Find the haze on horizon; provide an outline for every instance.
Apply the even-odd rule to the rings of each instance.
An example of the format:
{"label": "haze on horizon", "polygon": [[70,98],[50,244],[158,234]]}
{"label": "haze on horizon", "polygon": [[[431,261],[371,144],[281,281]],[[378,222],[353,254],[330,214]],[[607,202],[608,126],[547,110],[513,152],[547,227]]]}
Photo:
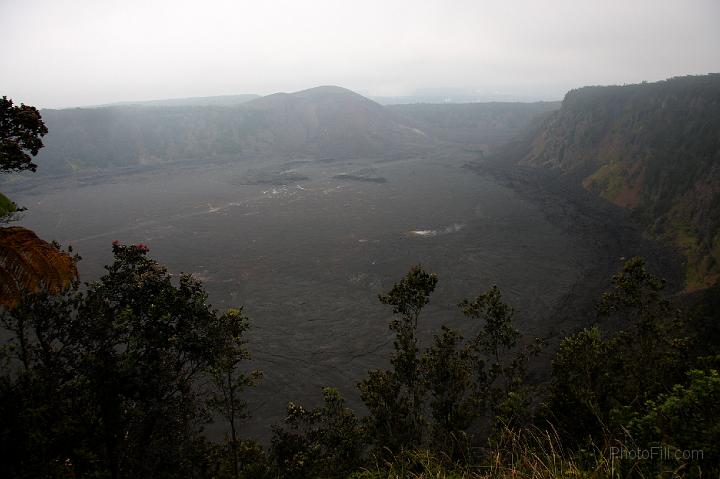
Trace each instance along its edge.
{"label": "haze on horizon", "polygon": [[454,2],[397,0],[355,3],[324,0],[305,2],[282,0],[270,2],[153,0],[101,1],[6,0],[0,3],[0,28],[3,32],[0,68],[0,94],[28,104],[51,108],[166,98],[301,90],[318,85],[337,84],[367,95],[384,96],[411,95],[425,89],[456,89],[486,95],[500,94],[520,100],[559,99],[569,89],[588,84],[617,84],[659,80],[674,76],[720,71],[720,3],[715,0],[587,0],[563,0],[551,3],[523,0],[503,2],[460,0]]}

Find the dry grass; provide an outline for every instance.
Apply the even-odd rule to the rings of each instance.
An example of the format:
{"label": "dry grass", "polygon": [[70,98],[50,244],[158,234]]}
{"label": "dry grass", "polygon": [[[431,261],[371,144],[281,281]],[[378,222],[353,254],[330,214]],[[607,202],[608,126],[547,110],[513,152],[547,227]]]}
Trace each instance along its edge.
{"label": "dry grass", "polygon": [[[490,448],[482,453],[483,457],[478,466],[469,466],[454,464],[443,454],[438,454],[424,449],[404,452],[394,455],[389,460],[377,461],[374,467],[352,476],[353,479],[536,479],[574,478],[593,479],[629,477],[643,477],[636,464],[624,464],[622,476],[618,464],[614,464],[610,459],[610,444],[579,454],[564,450],[556,431],[532,428],[518,431],[507,429],[496,438]],[[681,477],[675,473],[667,477]]]}

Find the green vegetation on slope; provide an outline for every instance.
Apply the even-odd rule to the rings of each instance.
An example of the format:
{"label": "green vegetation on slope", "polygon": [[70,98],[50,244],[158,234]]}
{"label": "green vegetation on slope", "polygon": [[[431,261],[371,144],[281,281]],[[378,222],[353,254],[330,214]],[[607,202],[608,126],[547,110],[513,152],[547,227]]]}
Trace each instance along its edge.
{"label": "green vegetation on slope", "polygon": [[525,164],[555,169],[580,181],[585,188],[622,207],[629,209],[648,234],[674,243],[687,257],[687,287],[691,290],[712,285],[720,279],[720,73],[701,76],[680,77],[661,82],[622,86],[580,88],[567,93],[560,109],[549,117],[532,142],[530,152],[520,161]]}
{"label": "green vegetation on slope", "polygon": [[0,194],[0,218],[11,213],[15,212],[17,208],[14,202],[1,193]]}

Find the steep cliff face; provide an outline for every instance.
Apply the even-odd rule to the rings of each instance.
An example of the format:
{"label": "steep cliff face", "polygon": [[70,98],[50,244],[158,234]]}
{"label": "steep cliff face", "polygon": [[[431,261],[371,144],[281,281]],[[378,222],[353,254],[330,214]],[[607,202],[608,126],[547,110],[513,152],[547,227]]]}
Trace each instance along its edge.
{"label": "steep cliff face", "polygon": [[687,287],[691,290],[711,285],[720,280],[720,73],[701,76],[681,77],[655,83],[621,86],[581,88],[568,93],[560,109],[549,117],[530,144],[529,152],[520,160],[522,164],[553,169],[579,182],[587,189],[620,206],[629,209],[650,236],[672,241],[687,257]]}

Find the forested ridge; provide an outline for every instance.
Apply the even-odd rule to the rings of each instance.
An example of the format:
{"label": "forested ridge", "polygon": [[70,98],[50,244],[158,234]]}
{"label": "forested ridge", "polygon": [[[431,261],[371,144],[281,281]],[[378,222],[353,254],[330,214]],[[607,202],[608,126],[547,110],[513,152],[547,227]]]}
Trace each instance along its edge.
{"label": "forested ridge", "polygon": [[665,81],[622,86],[586,87],[570,91],[566,96],[560,109],[549,116],[530,140],[520,163],[560,172],[601,197],[631,211],[648,235],[674,243],[687,258],[686,279],[690,291],[716,283],[720,275],[720,188],[720,74],[673,78]]}

